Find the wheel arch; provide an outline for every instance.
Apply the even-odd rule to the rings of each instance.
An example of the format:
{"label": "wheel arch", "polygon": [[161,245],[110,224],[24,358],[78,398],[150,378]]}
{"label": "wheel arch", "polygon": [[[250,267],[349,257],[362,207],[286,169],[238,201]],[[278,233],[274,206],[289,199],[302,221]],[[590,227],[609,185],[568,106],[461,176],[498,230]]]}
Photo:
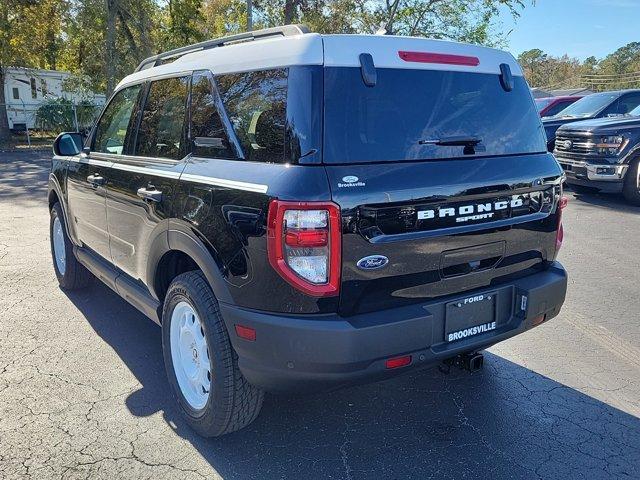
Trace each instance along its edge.
{"label": "wheel arch", "polygon": [[635,161],[640,161],[640,141],[626,156],[622,162],[624,164],[630,165]]}
{"label": "wheel arch", "polygon": [[60,184],[55,174],[51,173],[49,176],[48,187],[48,206],[50,210],[56,202],[60,203],[64,213],[65,209],[64,198]]}
{"label": "wheel arch", "polygon": [[225,281],[219,265],[215,258],[215,254],[193,232],[188,232],[172,224],[164,235],[156,237],[149,250],[149,258],[147,272],[147,285],[153,296],[162,302],[170,281],[182,272],[198,269],[203,272],[214,294],[219,301],[229,303],[231,298],[227,282]]}
{"label": "wheel arch", "polygon": [[78,244],[73,226],[69,220],[66,198],[64,194],[58,179],[55,174],[51,173],[49,177],[47,198],[49,212],[57,202],[60,204],[63,216],[64,224],[67,233],[73,244]]}

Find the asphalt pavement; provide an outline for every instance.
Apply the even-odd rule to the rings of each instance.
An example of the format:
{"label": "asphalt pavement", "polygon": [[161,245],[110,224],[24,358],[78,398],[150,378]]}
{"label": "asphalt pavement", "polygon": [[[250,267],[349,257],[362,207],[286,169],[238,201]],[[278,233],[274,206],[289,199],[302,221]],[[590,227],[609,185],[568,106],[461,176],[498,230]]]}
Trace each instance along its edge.
{"label": "asphalt pavement", "polygon": [[453,369],[448,375],[435,369],[416,372],[389,381],[312,396],[267,396],[260,417],[249,428],[219,439],[200,439],[182,420],[172,400],[162,364],[160,329],[100,283],[80,292],[64,292],[57,286],[50,255],[46,193],[49,152],[0,153],[0,478],[90,478],[359,479],[640,479],[640,208],[627,206],[620,196],[569,194],[569,205],[565,212],[565,245],[560,257],[570,274],[568,297],[560,316],[538,328],[486,350],[484,369],[473,374]]}

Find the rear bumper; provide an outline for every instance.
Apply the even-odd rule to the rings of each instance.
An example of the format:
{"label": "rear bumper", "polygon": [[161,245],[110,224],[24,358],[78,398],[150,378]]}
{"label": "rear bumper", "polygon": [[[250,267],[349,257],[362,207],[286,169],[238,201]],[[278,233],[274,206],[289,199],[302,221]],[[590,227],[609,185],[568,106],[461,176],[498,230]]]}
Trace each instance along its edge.
{"label": "rear bumper", "polygon": [[[448,343],[444,341],[446,305],[456,298],[392,309],[345,318],[337,315],[289,316],[269,314],[240,308],[224,304],[220,306],[232,343],[239,357],[239,367],[249,382],[268,391],[307,391],[332,389],[346,385],[383,379],[419,367],[427,367],[462,353],[482,349],[523,332],[557,315],[565,299],[567,280],[566,271],[556,261],[549,269],[505,284],[464,293],[459,299],[481,294],[495,294],[496,330]],[[411,355],[411,365],[389,371],[385,367],[385,359],[403,355]],[[255,328],[256,340],[251,342],[240,338],[235,333],[235,324]]]}

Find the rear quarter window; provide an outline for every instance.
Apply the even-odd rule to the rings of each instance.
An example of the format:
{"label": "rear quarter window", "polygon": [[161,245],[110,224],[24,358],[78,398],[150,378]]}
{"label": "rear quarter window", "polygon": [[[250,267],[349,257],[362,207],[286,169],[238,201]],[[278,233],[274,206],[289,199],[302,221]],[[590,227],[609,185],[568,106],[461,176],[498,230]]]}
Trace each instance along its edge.
{"label": "rear quarter window", "polygon": [[229,159],[237,158],[227,135],[223,121],[219,111],[219,99],[213,86],[211,74],[204,72],[198,72],[192,76],[191,95],[191,123],[192,153],[196,156]]}
{"label": "rear quarter window", "polygon": [[250,161],[280,163],[284,161],[286,113],[287,85],[287,69],[274,69],[269,70],[220,75],[216,76],[216,81],[225,110],[240,144],[245,160]]}

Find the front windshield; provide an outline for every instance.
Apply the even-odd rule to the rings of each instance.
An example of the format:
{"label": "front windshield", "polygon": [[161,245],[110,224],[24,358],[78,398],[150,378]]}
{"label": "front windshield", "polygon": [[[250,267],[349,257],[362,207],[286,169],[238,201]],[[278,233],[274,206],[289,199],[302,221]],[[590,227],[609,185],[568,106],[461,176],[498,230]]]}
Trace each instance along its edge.
{"label": "front windshield", "polygon": [[563,110],[553,118],[588,118],[593,116],[612,102],[619,96],[617,94],[607,93],[600,93],[587,96],[577,101]]}
{"label": "front windshield", "polygon": [[541,111],[545,108],[552,103],[553,99],[551,98],[540,98],[535,100],[536,107],[539,113]]}

